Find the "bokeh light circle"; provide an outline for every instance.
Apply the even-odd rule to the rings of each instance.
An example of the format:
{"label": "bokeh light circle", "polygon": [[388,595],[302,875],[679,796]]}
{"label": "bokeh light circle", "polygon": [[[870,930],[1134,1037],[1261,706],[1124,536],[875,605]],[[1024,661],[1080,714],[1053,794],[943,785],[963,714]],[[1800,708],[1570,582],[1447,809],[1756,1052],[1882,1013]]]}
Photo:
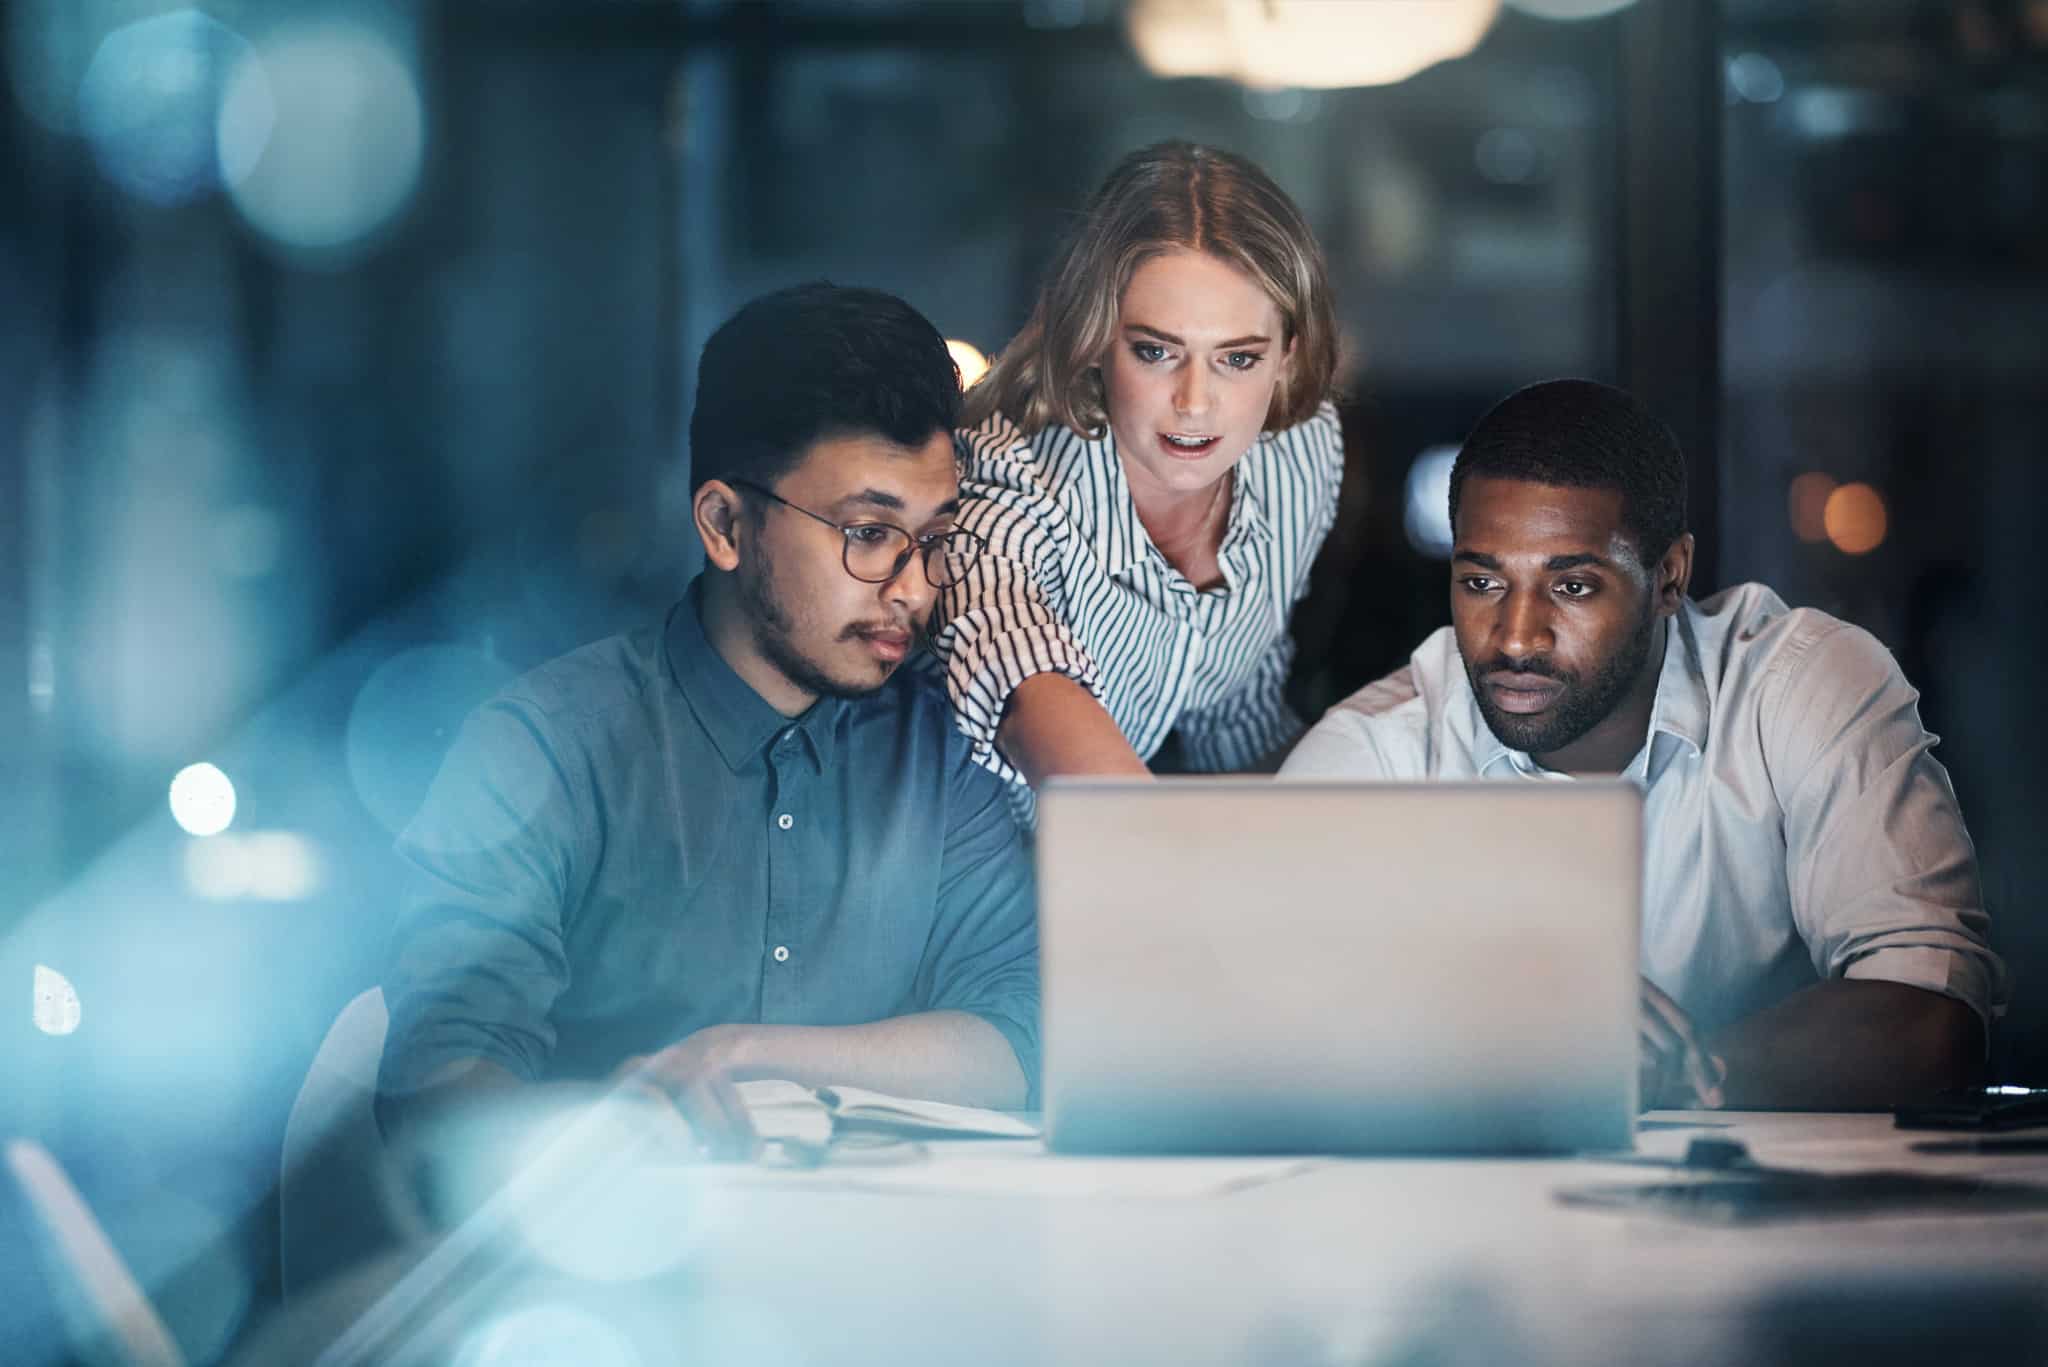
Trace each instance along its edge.
{"label": "bokeh light circle", "polygon": [[1125,9],[1126,32],[1141,63],[1157,77],[1222,76],[1261,90],[1337,88],[1394,83],[1434,64],[1468,54],[1492,26],[1502,0],[1257,0],[1133,0]]}
{"label": "bokeh light circle", "polygon": [[[215,132],[222,165],[248,166],[230,192],[238,209],[253,226],[283,246],[317,255],[354,247],[386,225],[409,199],[419,181],[425,146],[425,109],[411,65],[382,33],[358,24],[333,22],[287,28],[262,41],[230,77]],[[248,157],[267,102],[274,105],[274,125],[257,157]]]}
{"label": "bokeh light circle", "polygon": [[522,1232],[529,1249],[541,1261],[584,1282],[633,1282],[659,1276],[697,1254],[701,1237],[695,1226],[700,1199],[700,1179],[681,1163],[636,1163],[615,1182],[579,1196],[572,1218],[553,1218],[541,1223],[522,1219]]}
{"label": "bokeh light circle", "polygon": [[[217,155],[216,126],[231,73],[249,69],[253,48],[241,37],[195,9],[181,9],[116,28],[98,47],[81,80],[77,98],[77,121],[103,174],[119,187],[150,203],[169,206],[186,202],[217,187],[225,169]],[[258,152],[269,133],[270,114],[268,84],[256,81],[246,90],[241,144]]]}
{"label": "bokeh light circle", "polygon": [[1888,513],[1883,498],[1875,488],[1866,483],[1851,483],[1839,487],[1830,494],[1825,505],[1824,520],[1827,536],[1837,549],[1848,555],[1866,554],[1882,544],[1888,532]]}
{"label": "bokeh light circle", "polygon": [[960,385],[963,391],[973,386],[988,370],[989,362],[985,354],[972,344],[959,339],[947,339],[946,346],[959,371]]}
{"label": "bokeh light circle", "polygon": [[235,816],[237,799],[234,787],[226,774],[215,765],[202,762],[185,767],[174,776],[169,791],[169,802],[172,815],[180,827],[191,835],[205,837],[219,834],[230,826]]}
{"label": "bokeh light circle", "polygon": [[[702,1175],[672,1158],[691,1144],[689,1128],[668,1098],[618,1091],[591,1105],[562,1111],[536,1123],[518,1144],[510,1168],[536,1187],[535,1199],[520,1202],[513,1216],[523,1241],[537,1259],[585,1283],[639,1281],[665,1272],[695,1253],[700,1233],[696,1212],[701,1198]],[[473,1172],[447,1171],[462,1186],[489,1176],[490,1158]],[[607,1172],[603,1179],[586,1180],[600,1162]],[[573,1198],[556,1195],[564,1182],[573,1184]]]}
{"label": "bokeh light circle", "polygon": [[75,987],[62,973],[41,963],[34,965],[32,983],[34,1024],[39,1031],[47,1035],[60,1036],[74,1033],[82,1021],[82,1006]]}
{"label": "bokeh light circle", "polygon": [[1421,555],[1447,560],[1453,547],[1453,534],[1448,508],[1451,473],[1459,450],[1458,445],[1442,444],[1427,448],[1416,457],[1407,475],[1404,494],[1404,530],[1411,547]]}
{"label": "bokeh light circle", "polygon": [[1544,168],[1543,151],[1527,130],[1515,127],[1495,127],[1483,133],[1475,144],[1474,163],[1483,178],[1495,184],[1513,186],[1532,184],[1541,179]]}
{"label": "bokeh light circle", "polygon": [[304,901],[316,894],[323,881],[322,864],[316,847],[303,835],[290,831],[256,831],[241,835],[225,832],[213,838],[189,842],[184,853],[183,870],[187,890],[206,900],[221,901],[245,898],[278,902]]}
{"label": "bokeh light circle", "polygon": [[1782,70],[1774,60],[1762,53],[1746,52],[1730,58],[1726,64],[1725,73],[1729,87],[1737,97],[1750,103],[1767,104],[1777,102],[1785,94],[1786,84]]}

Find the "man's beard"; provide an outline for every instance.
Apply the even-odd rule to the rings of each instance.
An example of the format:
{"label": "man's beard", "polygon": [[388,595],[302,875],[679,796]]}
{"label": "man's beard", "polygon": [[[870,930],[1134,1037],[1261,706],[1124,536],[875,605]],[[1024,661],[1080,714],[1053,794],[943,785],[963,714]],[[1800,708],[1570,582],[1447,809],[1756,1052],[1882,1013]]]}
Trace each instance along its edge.
{"label": "man's beard", "polygon": [[[1653,604],[1647,604],[1640,625],[1587,683],[1577,675],[1554,668],[1545,657],[1530,657],[1517,663],[1500,656],[1478,665],[1466,660],[1466,672],[1485,722],[1499,740],[1513,748],[1532,755],[1552,754],[1579,740],[1613,713],[1639,678],[1647,662],[1657,620]],[[1491,673],[1513,673],[1548,679],[1563,685],[1556,704],[1545,716],[1502,713],[1493,703],[1482,679]]]}
{"label": "man's beard", "polygon": [[[760,539],[756,538],[753,557],[737,573],[740,600],[756,645],[764,659],[797,688],[819,697],[860,698],[878,691],[893,674],[893,667],[871,682],[851,683],[834,677],[799,651],[793,641],[795,624],[775,586],[775,569]],[[858,639],[858,630],[851,625],[840,632],[840,640]]]}

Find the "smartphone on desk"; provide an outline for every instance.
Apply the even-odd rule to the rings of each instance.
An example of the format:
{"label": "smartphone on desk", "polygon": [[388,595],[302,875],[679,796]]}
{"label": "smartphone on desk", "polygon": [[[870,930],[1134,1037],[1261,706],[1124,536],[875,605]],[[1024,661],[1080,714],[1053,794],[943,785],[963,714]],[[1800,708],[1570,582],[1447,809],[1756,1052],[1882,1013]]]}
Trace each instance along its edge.
{"label": "smartphone on desk", "polygon": [[1955,1089],[1939,1093],[1922,1103],[1900,1106],[1895,1111],[1895,1127],[1905,1129],[2001,1131],[2048,1126],[2048,1088],[2036,1088],[2004,1084]]}

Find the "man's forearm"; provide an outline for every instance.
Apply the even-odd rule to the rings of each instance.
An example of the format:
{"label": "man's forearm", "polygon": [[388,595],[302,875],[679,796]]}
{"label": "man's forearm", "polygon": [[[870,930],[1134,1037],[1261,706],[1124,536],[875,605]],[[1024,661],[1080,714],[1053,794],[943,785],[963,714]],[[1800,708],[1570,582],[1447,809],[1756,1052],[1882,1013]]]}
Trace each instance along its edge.
{"label": "man's forearm", "polygon": [[[938,1010],[853,1026],[823,1027],[735,1024],[711,1026],[689,1038],[704,1066],[733,1080],[783,1078],[811,1086],[844,1084],[916,1098],[1001,1109],[1021,1108],[1028,1095],[1028,1084],[1016,1055],[1004,1035],[980,1017],[964,1011]],[[514,1097],[524,1103],[594,1100],[610,1083],[528,1084],[500,1065],[473,1058],[448,1065],[414,1093],[379,1100],[388,1139],[397,1139],[401,1131],[430,1131],[445,1117],[486,1108]]]}
{"label": "man's forearm", "polygon": [[982,1018],[965,1011],[937,1010],[860,1025],[829,1027],[742,1025],[714,1027],[727,1072],[735,1079],[782,1077],[809,1086],[844,1084],[909,1097],[1000,1109],[1023,1107],[1029,1092],[1024,1072],[1006,1036]]}
{"label": "man's forearm", "polygon": [[1728,1026],[1709,1041],[1709,1048],[1726,1061],[1725,1105],[1734,1108],[1839,1110],[1880,1110],[1974,1081],[1982,1070],[1983,1030],[1976,1013],[1962,1002],[1920,988],[1881,980],[1840,979],[1816,984]]}

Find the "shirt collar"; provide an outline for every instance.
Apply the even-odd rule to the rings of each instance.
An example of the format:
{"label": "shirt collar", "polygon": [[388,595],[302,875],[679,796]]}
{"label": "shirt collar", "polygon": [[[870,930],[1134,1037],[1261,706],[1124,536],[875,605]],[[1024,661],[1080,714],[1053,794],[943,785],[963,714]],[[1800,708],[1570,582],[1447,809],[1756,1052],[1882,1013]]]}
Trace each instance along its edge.
{"label": "shirt collar", "polygon": [[[1656,741],[1664,735],[1700,754],[1705,744],[1711,705],[1701,659],[1696,624],[1697,609],[1688,597],[1669,623],[1647,737],[1652,752],[1647,758],[1645,780],[1653,779],[1661,767]],[[1461,665],[1456,686],[1464,696],[1473,724],[1475,772],[1485,775],[1502,763],[1528,778],[1553,776],[1530,756],[1503,743],[1486,723]],[[1632,761],[1626,773],[1632,773],[1639,767]]]}
{"label": "shirt collar", "polygon": [[1263,541],[1272,539],[1272,522],[1268,515],[1267,491],[1267,466],[1275,450],[1270,433],[1262,433],[1237,465],[1227,525],[1222,545],[1227,548],[1235,541],[1246,537]]}
{"label": "shirt collar", "polygon": [[1482,776],[1491,774],[1503,764],[1522,776],[1536,777],[1545,772],[1525,753],[1514,749],[1501,741],[1486,722],[1461,663],[1456,686],[1464,698],[1473,728],[1475,773]]}
{"label": "shirt collar", "polygon": [[843,699],[822,698],[798,718],[783,717],[732,669],[704,634],[701,615],[702,579],[700,575],[669,613],[663,637],[669,672],[698,721],[729,768],[736,773],[786,736],[800,736],[815,771],[822,772],[835,758],[839,719],[846,708]]}
{"label": "shirt collar", "polygon": [[1697,626],[1698,609],[1690,598],[1685,598],[1666,631],[1665,651],[1650,725],[1651,735],[1666,734],[1688,746],[1696,754],[1702,751],[1708,735],[1711,701],[1700,650]]}
{"label": "shirt collar", "polygon": [[1137,515],[1134,500],[1120,461],[1113,432],[1106,425],[1102,437],[1091,444],[1097,447],[1106,496],[1102,506],[1094,508],[1094,547],[1098,559],[1110,577],[1120,577],[1141,559],[1147,539]]}
{"label": "shirt collar", "polygon": [[[1118,455],[1113,431],[1106,427],[1102,437],[1094,443],[1103,462],[1107,506],[1095,510],[1094,545],[1097,558],[1109,576],[1119,577],[1145,558],[1151,544],[1136,511],[1135,503]],[[1222,545],[1226,547],[1246,536],[1270,538],[1265,502],[1264,456],[1271,449],[1267,434],[1263,434],[1238,463]]]}

